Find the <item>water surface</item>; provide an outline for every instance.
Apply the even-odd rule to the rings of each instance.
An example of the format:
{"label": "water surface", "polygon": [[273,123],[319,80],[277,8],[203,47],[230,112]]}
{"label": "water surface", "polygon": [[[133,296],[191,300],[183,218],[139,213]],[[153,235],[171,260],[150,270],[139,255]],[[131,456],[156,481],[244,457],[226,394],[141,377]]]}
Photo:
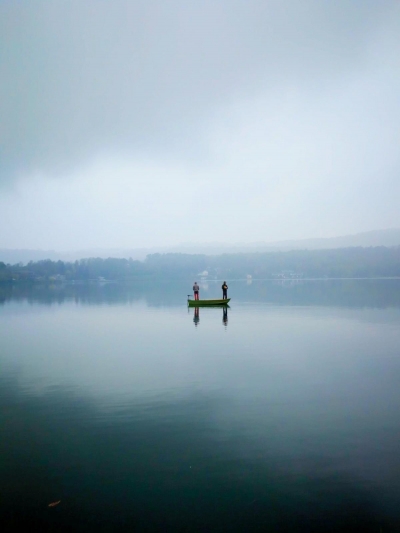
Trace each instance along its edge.
{"label": "water surface", "polygon": [[[230,309],[186,308],[187,285],[175,283],[120,285],[15,286],[0,288],[0,436],[1,524],[4,530],[55,531],[400,531],[400,385],[400,281],[394,280],[277,283],[267,282],[229,282]],[[201,287],[201,297],[219,297],[220,283],[209,282]],[[62,500],[57,506],[48,508],[49,503]]]}

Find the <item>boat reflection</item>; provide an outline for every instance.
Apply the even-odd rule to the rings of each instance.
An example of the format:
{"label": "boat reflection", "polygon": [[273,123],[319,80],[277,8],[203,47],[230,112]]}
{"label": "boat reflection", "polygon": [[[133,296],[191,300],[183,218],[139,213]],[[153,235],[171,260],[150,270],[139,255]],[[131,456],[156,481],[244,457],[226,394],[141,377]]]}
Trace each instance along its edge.
{"label": "boat reflection", "polygon": [[[224,305],[226,306],[220,306],[218,307],[222,307],[222,323],[226,329],[228,325],[228,311],[229,305]],[[197,327],[200,321],[200,317],[199,313],[200,309],[199,307],[194,307],[193,324],[194,322],[195,327]]]}

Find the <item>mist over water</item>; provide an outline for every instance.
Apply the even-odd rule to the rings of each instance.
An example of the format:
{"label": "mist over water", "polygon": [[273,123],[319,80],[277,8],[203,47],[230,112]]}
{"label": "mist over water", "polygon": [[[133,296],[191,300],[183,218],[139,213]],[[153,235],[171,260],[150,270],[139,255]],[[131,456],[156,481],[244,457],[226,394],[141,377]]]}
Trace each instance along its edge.
{"label": "mist over water", "polygon": [[[0,289],[0,441],[1,523],[3,530],[82,531],[375,531],[399,531],[400,461],[398,452],[399,412],[400,281],[394,280],[312,282],[229,282],[230,308],[186,308],[187,285],[183,283],[35,286],[17,286]],[[219,283],[210,282],[200,287],[204,298],[219,295]],[[58,506],[48,508],[49,503],[60,500]]]}

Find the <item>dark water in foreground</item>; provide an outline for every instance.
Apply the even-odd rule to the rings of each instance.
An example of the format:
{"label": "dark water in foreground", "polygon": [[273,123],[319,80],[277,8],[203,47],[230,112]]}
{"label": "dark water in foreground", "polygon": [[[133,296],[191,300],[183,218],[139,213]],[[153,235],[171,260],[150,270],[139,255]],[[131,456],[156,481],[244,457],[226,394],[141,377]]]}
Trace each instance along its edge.
{"label": "dark water in foreground", "polygon": [[[200,310],[198,316],[184,304],[188,286],[167,283],[156,286],[89,286],[0,288],[0,531],[156,531],[387,532],[400,530],[400,281],[367,281],[308,282],[291,285],[275,285],[269,282],[230,282],[231,307],[225,315],[222,308]],[[204,298],[219,295],[219,285],[201,289]],[[47,504],[61,500],[54,508]]]}

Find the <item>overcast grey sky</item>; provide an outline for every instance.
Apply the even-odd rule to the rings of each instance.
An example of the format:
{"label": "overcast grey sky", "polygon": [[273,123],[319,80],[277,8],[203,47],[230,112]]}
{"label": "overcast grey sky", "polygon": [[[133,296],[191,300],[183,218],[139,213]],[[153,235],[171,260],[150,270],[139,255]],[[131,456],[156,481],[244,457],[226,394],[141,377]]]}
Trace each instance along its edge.
{"label": "overcast grey sky", "polygon": [[331,236],[400,226],[400,3],[396,0],[89,0],[0,1],[0,247],[70,250],[80,248],[161,246],[184,242],[237,241],[262,241]]}

